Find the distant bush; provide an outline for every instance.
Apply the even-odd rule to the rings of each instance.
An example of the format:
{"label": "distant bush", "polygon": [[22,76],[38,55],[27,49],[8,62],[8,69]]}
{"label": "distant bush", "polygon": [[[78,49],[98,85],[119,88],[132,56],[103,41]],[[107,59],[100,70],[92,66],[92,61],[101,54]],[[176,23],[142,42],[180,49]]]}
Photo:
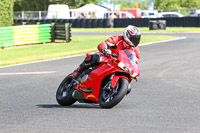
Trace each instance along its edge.
{"label": "distant bush", "polygon": [[0,27],[2,27],[11,26],[13,23],[13,0],[0,0]]}

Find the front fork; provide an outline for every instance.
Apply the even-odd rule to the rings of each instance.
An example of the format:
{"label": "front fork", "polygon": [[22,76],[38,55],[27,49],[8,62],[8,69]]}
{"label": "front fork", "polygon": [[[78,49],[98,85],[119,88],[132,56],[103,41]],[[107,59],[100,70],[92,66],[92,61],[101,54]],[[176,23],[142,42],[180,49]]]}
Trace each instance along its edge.
{"label": "front fork", "polygon": [[115,75],[116,74],[112,74],[110,78],[111,84],[111,88],[114,88],[116,85],[120,77]]}

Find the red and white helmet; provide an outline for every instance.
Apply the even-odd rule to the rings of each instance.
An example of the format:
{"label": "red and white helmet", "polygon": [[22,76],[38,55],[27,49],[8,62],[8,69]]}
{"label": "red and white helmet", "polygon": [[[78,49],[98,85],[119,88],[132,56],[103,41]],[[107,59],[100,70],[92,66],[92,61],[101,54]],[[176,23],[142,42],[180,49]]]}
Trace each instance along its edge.
{"label": "red and white helmet", "polygon": [[141,36],[141,32],[140,31],[137,27],[130,25],[125,29],[125,31],[123,33],[123,38],[126,43],[126,45],[127,43],[129,47],[135,47],[139,44]]}

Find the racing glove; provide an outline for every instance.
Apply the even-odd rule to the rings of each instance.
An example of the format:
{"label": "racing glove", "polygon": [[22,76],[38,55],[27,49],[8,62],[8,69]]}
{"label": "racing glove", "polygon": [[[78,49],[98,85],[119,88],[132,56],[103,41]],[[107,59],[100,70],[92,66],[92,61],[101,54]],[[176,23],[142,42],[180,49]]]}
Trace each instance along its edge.
{"label": "racing glove", "polygon": [[104,48],[103,50],[102,48],[102,53],[109,56],[112,54],[111,50],[109,49]]}

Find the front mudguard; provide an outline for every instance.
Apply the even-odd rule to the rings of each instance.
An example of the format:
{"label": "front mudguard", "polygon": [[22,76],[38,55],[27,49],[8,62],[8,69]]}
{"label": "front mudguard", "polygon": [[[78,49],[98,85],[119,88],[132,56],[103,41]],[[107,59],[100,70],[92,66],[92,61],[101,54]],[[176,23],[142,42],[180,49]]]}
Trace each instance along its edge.
{"label": "front mudguard", "polygon": [[111,87],[114,88],[115,88],[115,87],[117,83],[120,78],[124,78],[128,80],[129,81],[130,81],[128,77],[124,75],[118,76],[120,75],[114,75],[112,78],[111,83]]}

